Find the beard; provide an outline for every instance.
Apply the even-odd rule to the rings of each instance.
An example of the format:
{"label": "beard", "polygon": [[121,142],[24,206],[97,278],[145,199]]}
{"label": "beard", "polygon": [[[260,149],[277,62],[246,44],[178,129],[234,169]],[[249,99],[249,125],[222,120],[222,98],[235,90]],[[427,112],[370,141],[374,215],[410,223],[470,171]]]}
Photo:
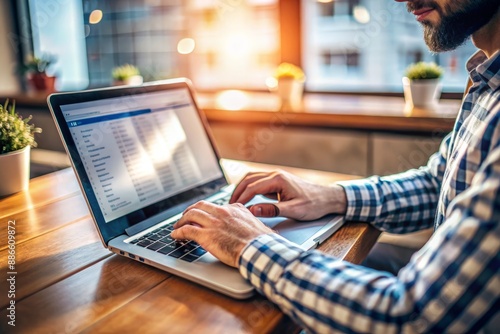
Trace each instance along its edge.
{"label": "beard", "polygon": [[433,0],[429,1],[413,1],[407,3],[407,9],[411,12],[418,9],[426,7],[435,9],[438,13],[441,19],[437,24],[424,20],[421,22],[424,30],[424,40],[431,51],[438,52],[449,51],[455,49],[466,42],[473,33],[488,23],[496,13],[500,6],[497,0],[451,0],[442,7]]}

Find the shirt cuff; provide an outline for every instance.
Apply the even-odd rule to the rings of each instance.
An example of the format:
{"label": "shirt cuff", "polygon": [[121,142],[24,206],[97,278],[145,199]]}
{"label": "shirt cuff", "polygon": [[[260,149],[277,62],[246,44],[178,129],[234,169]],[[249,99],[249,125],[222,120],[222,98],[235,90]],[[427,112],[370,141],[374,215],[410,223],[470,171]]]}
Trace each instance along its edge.
{"label": "shirt cuff", "polygon": [[374,217],[374,210],[377,206],[377,193],[373,181],[373,177],[359,180],[343,181],[335,183],[344,188],[347,200],[347,205],[345,217],[346,220],[357,221],[371,221],[375,219],[376,215]]}
{"label": "shirt cuff", "polygon": [[239,263],[239,270],[242,276],[246,279],[262,294],[269,296],[275,294],[275,285],[282,275],[287,265],[299,257],[305,251],[297,245],[283,238],[277,234],[266,234],[256,238],[245,247],[240,256]]}

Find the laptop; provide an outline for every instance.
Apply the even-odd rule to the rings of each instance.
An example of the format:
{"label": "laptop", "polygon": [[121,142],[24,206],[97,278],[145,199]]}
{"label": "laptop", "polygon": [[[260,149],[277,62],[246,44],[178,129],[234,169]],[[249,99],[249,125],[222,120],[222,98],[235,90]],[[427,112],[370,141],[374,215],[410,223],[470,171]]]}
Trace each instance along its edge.
{"label": "laptop", "polygon": [[[177,221],[188,206],[202,199],[222,205],[226,204],[234,188],[225,177],[210,129],[204,115],[197,107],[189,79],[180,79],[153,82],[137,86],[125,86],[74,92],[52,94],[46,99],[73,167],[103,245],[112,252],[155,267],[187,279],[237,299],[248,298],[254,294],[254,288],[241,277],[237,269],[225,265],[194,242],[177,242],[170,237],[173,223]],[[309,222],[303,222],[281,217],[261,219],[268,225],[283,236],[306,250],[316,247],[339,228],[344,223],[342,217],[333,215]],[[248,205],[271,200],[258,195]]]}

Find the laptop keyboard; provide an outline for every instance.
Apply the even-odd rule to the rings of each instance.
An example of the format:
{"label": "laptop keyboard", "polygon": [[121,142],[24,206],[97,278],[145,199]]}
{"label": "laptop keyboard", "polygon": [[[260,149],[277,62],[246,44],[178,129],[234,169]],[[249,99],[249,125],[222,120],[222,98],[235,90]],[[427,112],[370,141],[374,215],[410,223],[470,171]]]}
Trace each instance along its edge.
{"label": "laptop keyboard", "polygon": [[[173,230],[173,225],[175,222],[172,223],[154,230],[145,235],[131,241],[129,242],[156,252],[189,262],[193,262],[206,253],[206,250],[202,248],[199,244],[193,241],[180,241],[172,238],[170,235]],[[215,204],[222,205],[229,203],[230,195],[212,202]]]}

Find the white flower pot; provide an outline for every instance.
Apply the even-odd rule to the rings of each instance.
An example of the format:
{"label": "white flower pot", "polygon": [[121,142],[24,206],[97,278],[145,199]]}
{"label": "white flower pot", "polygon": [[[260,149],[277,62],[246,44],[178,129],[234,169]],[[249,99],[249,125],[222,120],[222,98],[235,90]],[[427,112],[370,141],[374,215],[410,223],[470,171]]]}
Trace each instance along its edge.
{"label": "white flower pot", "polygon": [[28,189],[30,173],[30,145],[22,149],[4,154],[0,154],[0,197],[5,196]]}
{"label": "white flower pot", "polygon": [[425,109],[432,112],[436,109],[441,91],[441,86],[440,79],[411,80],[404,76],[402,80],[403,84],[405,103],[406,101],[405,110],[410,111],[414,108]]}
{"label": "white flower pot", "polygon": [[289,78],[282,78],[278,80],[277,93],[281,100],[282,105],[282,109],[288,111],[300,111],[302,103],[302,98],[304,87],[304,81],[301,81]]}

